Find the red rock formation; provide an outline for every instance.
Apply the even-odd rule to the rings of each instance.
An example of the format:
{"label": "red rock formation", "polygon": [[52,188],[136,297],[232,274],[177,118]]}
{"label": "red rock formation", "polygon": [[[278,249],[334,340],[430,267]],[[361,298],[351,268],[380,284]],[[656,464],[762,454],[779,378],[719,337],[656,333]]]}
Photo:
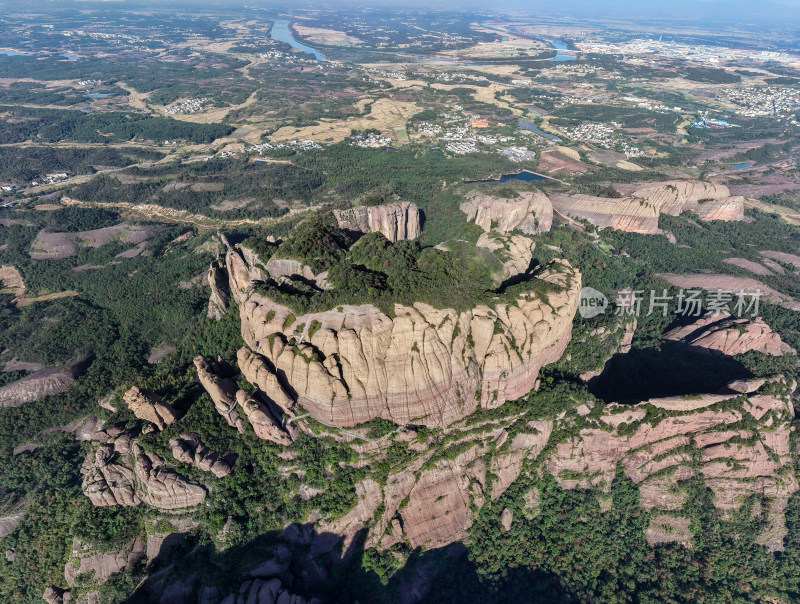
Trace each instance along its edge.
{"label": "red rock formation", "polygon": [[124,394],[124,401],[137,418],[153,423],[160,431],[176,421],[176,415],[174,409],[169,405],[162,402],[158,396],[153,393],[145,392],[141,391],[138,387],[134,386]]}
{"label": "red rock formation", "polygon": [[237,401],[258,437],[262,439],[269,440],[282,445],[288,445],[292,443],[297,433],[295,428],[288,429],[282,426],[280,421],[272,414],[267,406],[252,394],[240,389],[237,393]]}
{"label": "red rock formation", "polygon": [[92,573],[92,580],[97,584],[104,584],[114,574],[132,566],[145,558],[145,547],[141,536],[137,536],[134,540],[117,550],[107,552],[99,551],[77,539],[73,540],[71,556],[64,569],[64,576],[67,583],[71,588],[75,585],[75,578]]}
{"label": "red rock formation", "polygon": [[792,310],[800,310],[800,304],[788,296],[769,287],[756,279],[739,277],[715,273],[705,273],[683,274],[663,273],[656,276],[679,288],[686,289],[694,289],[710,291],[723,291],[732,292],[735,296],[741,291],[749,296],[746,301],[752,300],[753,295],[760,296],[760,302],[768,301],[785,307]]}
{"label": "red rock formation", "polygon": [[[289,408],[280,399],[288,395],[319,421],[336,426],[350,426],[379,417],[403,424],[414,422],[441,427],[473,412],[478,404],[493,408],[523,395],[533,389],[540,367],[559,359],[571,335],[571,322],[577,307],[581,276],[564,261],[554,263],[537,277],[560,286],[562,290],[548,294],[549,304],[531,294],[521,294],[514,304],[498,304],[495,309],[483,306],[461,313],[420,303],[410,306],[395,305],[395,318],[388,317],[372,305],[346,306],[330,311],[300,316],[286,322],[293,311],[256,292],[241,290],[233,296],[241,299],[242,334],[251,352],[260,355],[254,360],[240,355],[240,366],[252,383],[258,384],[280,407]],[[242,285],[231,270],[231,288]],[[322,326],[310,335],[310,326]],[[294,329],[302,324],[301,333]]]}
{"label": "red rock formation", "polygon": [[729,314],[714,315],[709,314],[694,323],[672,330],[665,335],[665,340],[680,341],[694,347],[731,356],[752,351],[760,352],[775,356],[781,356],[787,354],[797,354],[795,350],[781,340],[780,336],[776,333],[759,317],[753,320],[732,318]]}
{"label": "red rock formation", "polygon": [[212,319],[219,320],[224,316],[227,311],[230,304],[230,296],[228,288],[228,274],[226,268],[218,261],[214,261],[209,268],[207,276],[211,291],[208,308],[207,317]]}
{"label": "red rock formation", "polygon": [[198,380],[208,393],[212,400],[216,409],[225,420],[228,425],[237,429],[240,434],[244,434],[244,423],[236,410],[236,394],[238,387],[231,379],[219,377],[214,369],[201,355],[194,359]]}
{"label": "red rock formation", "polygon": [[143,502],[153,507],[169,510],[193,507],[202,503],[206,495],[205,489],[176,473],[165,464],[163,460],[153,453],[143,451],[126,433],[113,437],[102,431],[96,434],[96,440],[105,441],[89,452],[81,468],[83,492],[95,506],[108,506],[112,505],[135,506]]}
{"label": "red rock formation", "polygon": [[586,195],[556,195],[551,199],[555,209],[573,218],[586,220],[598,227],[647,234],[659,234],[658,221],[660,214],[677,216],[686,211],[694,212],[705,220],[735,221],[744,219],[744,197],[730,196],[730,192],[725,186],[693,181],[669,181],[638,186],[626,196],[619,198],[605,198]]}
{"label": "red rock formation", "polygon": [[467,220],[473,221],[486,232],[494,231],[503,234],[516,230],[532,235],[549,231],[552,225],[553,215],[553,205],[545,194],[537,190],[530,192],[519,192],[516,198],[500,198],[481,195],[476,195],[460,205],[460,210],[467,215]]}
{"label": "red rock formation", "polygon": [[364,233],[380,232],[391,242],[414,239],[419,236],[421,229],[420,213],[418,207],[409,201],[379,206],[361,206],[344,210],[333,210],[340,229]]}
{"label": "red rock formation", "polygon": [[[644,421],[642,414],[631,418],[631,407],[610,405],[609,411],[627,414],[629,428],[622,434],[619,429],[584,428],[575,436],[557,446],[554,453],[546,461],[546,468],[564,488],[597,488],[608,491],[613,480],[619,462],[631,480],[639,484],[644,507],[668,510],[681,510],[686,496],[681,491],[679,482],[697,474],[714,493],[716,506],[721,509],[736,509],[749,494],[759,493],[774,501],[782,501],[800,488],[794,476],[794,464],[789,441],[794,410],[787,394],[795,385],[773,383],[771,389],[783,388],[785,395],[752,395],[743,402],[736,402],[738,394],[657,399],[633,407],[633,411],[650,408],[672,412],[659,420]],[[749,423],[741,421],[748,415],[759,423],[757,431],[745,428]],[[653,542],[663,542],[664,535],[652,534]],[[601,420],[609,426],[616,425],[604,416]],[[783,523],[782,517],[773,519],[775,523]]]}

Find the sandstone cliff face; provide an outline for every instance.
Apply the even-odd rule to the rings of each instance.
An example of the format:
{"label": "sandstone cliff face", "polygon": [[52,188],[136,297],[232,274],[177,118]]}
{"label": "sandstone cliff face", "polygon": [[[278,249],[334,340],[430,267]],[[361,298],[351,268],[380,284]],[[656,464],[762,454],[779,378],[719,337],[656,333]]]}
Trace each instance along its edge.
{"label": "sandstone cliff face", "polygon": [[204,488],[176,473],[164,463],[162,459],[153,453],[144,451],[126,434],[111,436],[101,432],[95,436],[102,443],[88,453],[81,469],[83,492],[95,506],[134,506],[143,503],[159,509],[172,510],[193,507],[205,501],[206,492]]}
{"label": "sandstone cliff face", "polygon": [[208,393],[212,400],[218,413],[225,419],[228,425],[237,429],[240,434],[244,434],[244,423],[237,411],[236,393],[238,388],[233,380],[217,376],[215,369],[201,355],[194,359],[198,380]]}
{"label": "sandstone cliff face", "polygon": [[152,393],[148,393],[141,391],[138,387],[134,386],[125,393],[124,400],[127,405],[137,418],[153,423],[159,430],[163,430],[166,426],[175,422],[176,418],[174,409],[169,405],[161,402],[159,397]]}
{"label": "sandstone cliff face", "polygon": [[224,316],[227,311],[230,304],[230,295],[228,289],[228,274],[226,268],[218,261],[214,261],[211,265],[208,271],[208,281],[211,288],[207,317],[212,319],[219,320]]}
{"label": "sandstone cliff face", "polygon": [[[467,537],[475,509],[499,498],[513,482],[528,472],[526,480],[537,481],[537,474],[525,469],[525,460],[536,460],[538,471],[552,474],[562,488],[609,491],[619,466],[639,487],[642,506],[651,512],[652,522],[647,536],[651,543],[690,542],[693,537],[680,513],[688,498],[685,481],[697,476],[714,494],[714,505],[722,511],[737,509],[750,494],[764,495],[769,524],[760,541],[773,550],[780,549],[786,531],[783,513],[789,497],[800,489],[794,475],[795,463],[790,441],[794,412],[789,395],[795,386],[780,379],[762,379],[732,383],[723,393],[658,399],[635,405],[602,405],[591,413],[565,409],[557,419],[526,419],[524,411],[479,425],[463,420],[447,428],[446,444],[429,450],[417,440],[414,431],[404,432],[401,441],[420,454],[404,467],[392,471],[381,485],[370,477],[356,485],[357,504],[348,514],[332,523],[321,523],[319,527],[344,536],[346,545],[362,528],[369,531],[367,547],[388,548],[405,541],[413,547],[439,547]],[[531,508],[535,509],[536,492],[531,492]],[[381,455],[389,443],[369,455]],[[558,441],[550,442],[558,432]]]}
{"label": "sandstone cliff face", "polygon": [[616,199],[579,195],[555,195],[552,199],[553,206],[558,211],[573,218],[586,220],[598,227],[647,234],[659,234],[658,219],[661,214],[677,216],[686,211],[694,212],[705,220],[735,221],[744,219],[744,197],[731,196],[727,186],[691,181],[668,181],[639,186],[628,195]]}
{"label": "sandstone cliff face", "polygon": [[516,229],[531,235],[549,231],[552,225],[553,215],[553,206],[549,198],[543,193],[539,191],[519,192],[518,197],[511,199],[499,198],[482,195],[476,195],[460,206],[461,211],[465,213],[469,221],[473,221],[486,232],[494,230],[499,233],[508,233]]}
{"label": "sandstone cliff face", "polygon": [[477,241],[477,246],[490,250],[503,260],[503,272],[493,277],[496,286],[510,278],[526,273],[530,269],[533,259],[533,252],[536,244],[529,238],[521,235],[501,236],[494,233],[483,233]]}
{"label": "sandstone cliff face", "polygon": [[[421,302],[412,306],[395,305],[395,318],[389,318],[373,305],[339,307],[335,310],[299,316],[290,326],[284,327],[291,310],[258,293],[241,289],[233,296],[240,300],[243,339],[254,356],[241,366],[246,375],[259,374],[254,382],[281,407],[291,404],[284,400],[296,401],[317,420],[335,426],[351,426],[379,417],[401,424],[413,422],[442,427],[473,412],[478,406],[495,407],[526,394],[533,388],[540,368],[558,359],[571,336],[571,322],[577,307],[581,276],[567,262],[557,261],[538,276],[561,287],[544,301],[531,294],[522,294],[513,304],[499,304],[493,309],[483,305],[466,312],[434,308]],[[232,271],[231,288],[240,286]],[[321,327],[309,336],[312,323]],[[291,345],[292,337],[300,343]],[[303,325],[302,333],[294,330]]]}
{"label": "sandstone cliff face", "polygon": [[288,445],[293,442],[296,432],[287,430],[283,428],[278,420],[272,414],[266,404],[257,399],[253,394],[240,389],[237,393],[237,402],[243,411],[257,436],[262,439],[267,440],[283,445]]}
{"label": "sandstone cliff face", "polygon": [[776,356],[788,354],[797,354],[793,348],[781,340],[780,336],[776,333],[759,317],[751,321],[745,318],[736,319],[727,314],[714,315],[709,314],[695,322],[672,330],[665,335],[666,340],[681,341],[691,346],[730,356],[754,351]]}
{"label": "sandstone cliff face", "polygon": [[377,206],[362,206],[344,210],[335,210],[334,214],[340,228],[344,230],[365,233],[380,232],[391,242],[414,239],[419,236],[421,229],[420,211],[415,204],[407,202]]}

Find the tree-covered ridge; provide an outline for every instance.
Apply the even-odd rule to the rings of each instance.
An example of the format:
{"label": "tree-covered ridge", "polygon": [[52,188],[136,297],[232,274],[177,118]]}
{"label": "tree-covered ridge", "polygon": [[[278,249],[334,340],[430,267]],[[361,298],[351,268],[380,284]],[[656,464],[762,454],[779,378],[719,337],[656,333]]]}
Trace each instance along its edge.
{"label": "tree-covered ridge", "polygon": [[260,292],[301,313],[323,310],[346,304],[374,304],[388,314],[392,314],[395,303],[407,305],[424,302],[438,308],[469,309],[481,304],[493,304],[511,301],[523,291],[531,291],[543,295],[557,287],[531,276],[513,285],[497,288],[491,279],[499,264],[498,259],[488,251],[467,242],[455,242],[446,249],[427,247],[416,241],[402,240],[392,244],[380,232],[365,235],[352,245],[330,214],[319,214],[303,221],[280,243],[272,243],[261,237],[251,237],[240,244],[253,250],[265,266],[270,260],[291,259],[309,266],[317,273],[327,270],[327,283],[333,288],[324,290],[300,278],[279,283],[271,279],[256,285]]}

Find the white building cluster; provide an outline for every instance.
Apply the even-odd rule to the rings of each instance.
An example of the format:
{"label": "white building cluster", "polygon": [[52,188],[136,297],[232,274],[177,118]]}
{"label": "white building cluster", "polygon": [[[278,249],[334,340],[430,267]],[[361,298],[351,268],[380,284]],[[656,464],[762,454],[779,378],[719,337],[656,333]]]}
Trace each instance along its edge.
{"label": "white building cluster", "polygon": [[199,98],[194,98],[188,99],[165,110],[168,115],[188,114],[192,114],[203,110],[205,104],[209,99],[205,97],[201,97]]}
{"label": "white building cluster", "polygon": [[737,113],[742,116],[751,117],[774,116],[784,118],[792,117],[800,108],[800,89],[796,88],[767,86],[765,87],[728,88],[720,92],[720,96],[737,106]]}
{"label": "white building cluster", "polygon": [[381,134],[370,133],[368,134],[358,134],[351,136],[351,145],[363,148],[382,148],[387,146],[391,146],[394,142],[392,139]]}
{"label": "white building cluster", "polygon": [[51,173],[39,178],[32,180],[30,184],[34,187],[44,185],[54,184],[66,180],[70,175],[66,172],[57,172],[55,173]]}

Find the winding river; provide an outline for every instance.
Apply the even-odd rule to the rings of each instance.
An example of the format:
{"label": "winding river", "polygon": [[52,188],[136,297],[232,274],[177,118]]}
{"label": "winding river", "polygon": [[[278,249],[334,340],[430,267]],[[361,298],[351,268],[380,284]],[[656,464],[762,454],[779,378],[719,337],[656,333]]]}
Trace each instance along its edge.
{"label": "winding river", "polygon": [[319,61],[326,61],[325,57],[313,48],[299,42],[293,35],[290,29],[288,20],[275,20],[271,29],[270,37],[274,40],[286,43],[292,47],[312,55]]}

